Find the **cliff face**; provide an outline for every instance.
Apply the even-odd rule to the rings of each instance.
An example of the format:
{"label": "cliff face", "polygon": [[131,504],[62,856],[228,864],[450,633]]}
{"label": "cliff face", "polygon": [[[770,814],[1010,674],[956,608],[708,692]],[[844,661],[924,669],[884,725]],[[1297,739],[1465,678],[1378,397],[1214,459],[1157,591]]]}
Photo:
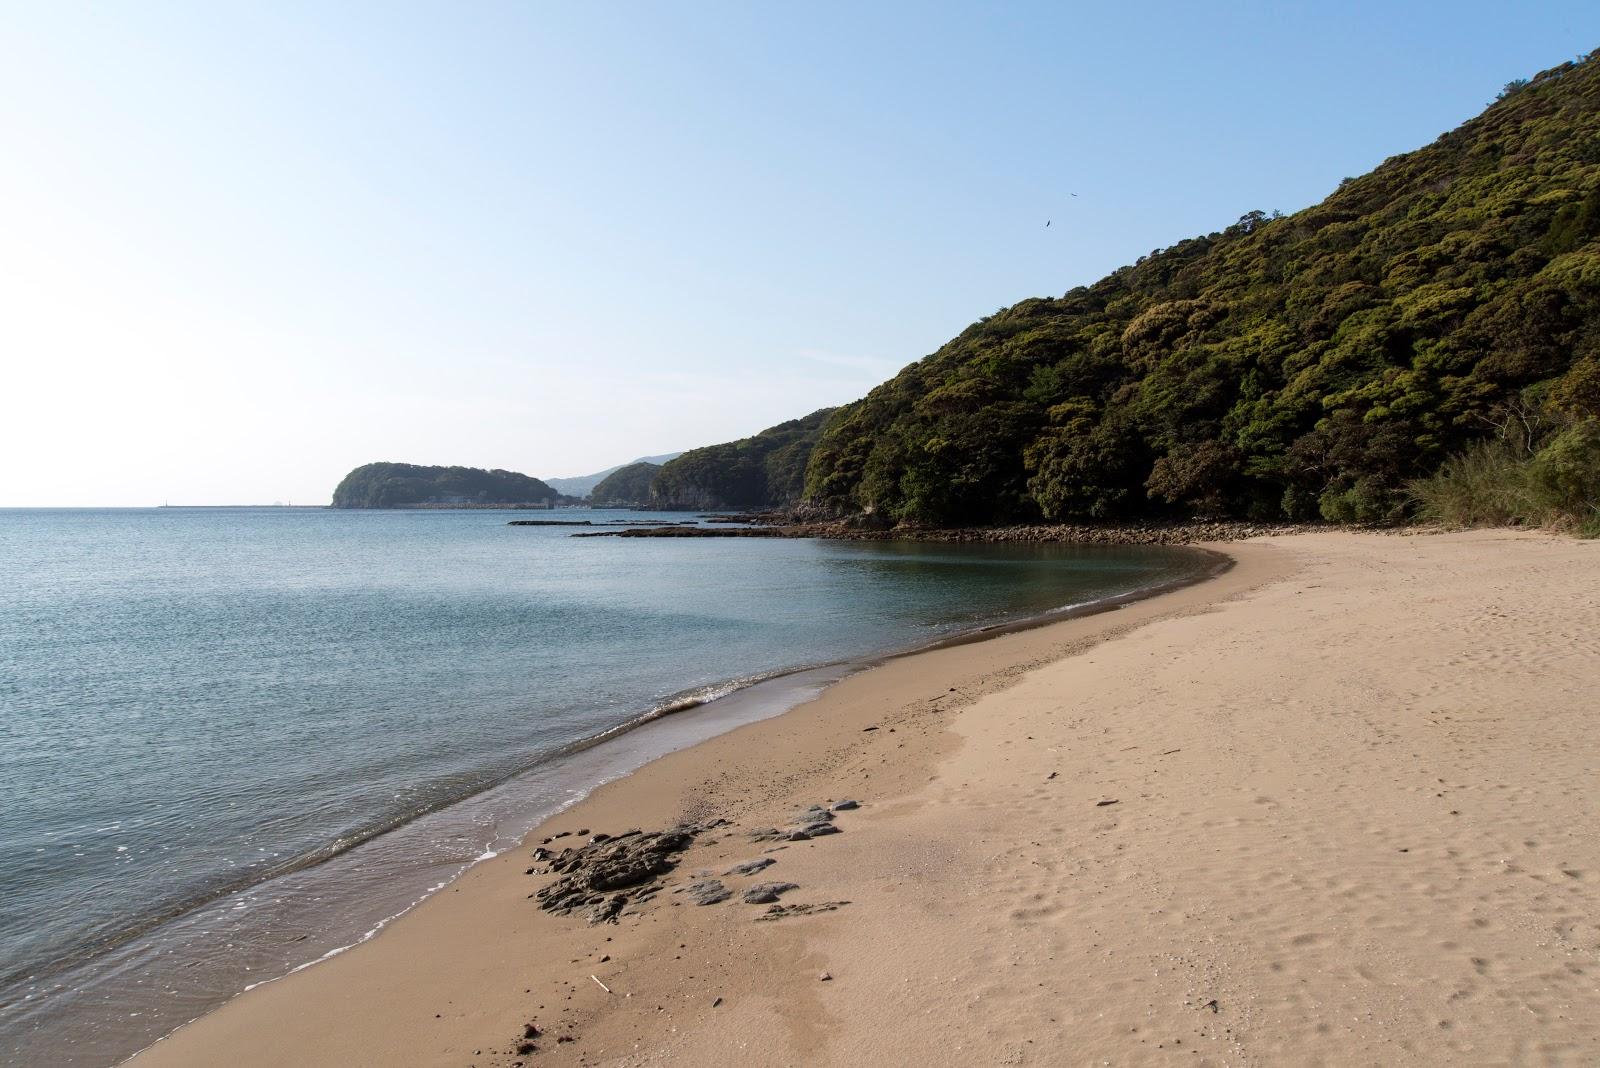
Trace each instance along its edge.
{"label": "cliff face", "polygon": [[823,426],[834,409],[823,409],[802,418],[782,423],[745,439],[691,450],[662,466],[655,476],[650,495],[650,506],[670,510],[708,510],[776,507],[796,502],[803,491],[806,466]]}
{"label": "cliff face", "polygon": [[590,504],[595,507],[644,507],[649,505],[652,481],[661,468],[659,464],[641,461],[618,469],[600,481],[590,493]]}
{"label": "cliff face", "polygon": [[336,508],[394,508],[430,506],[549,505],[561,496],[542,481],[517,472],[460,467],[423,466],[399,463],[380,462],[361,466],[348,473],[334,491],[332,505]]}
{"label": "cliff face", "polygon": [[1600,59],[1593,55],[1510,85],[1484,113],[1419,150],[1391,158],[1364,177],[1347,179],[1324,202],[1284,218],[1254,211],[1220,232],[1185,240],[1061,297],[1026,300],[985,319],[832,417],[810,458],[806,503],[829,514],[871,512],[891,520],[949,526],[1019,520],[1198,515],[1379,521],[1405,514],[1410,483],[1486,437],[1537,420],[1600,416],[1600,198]]}

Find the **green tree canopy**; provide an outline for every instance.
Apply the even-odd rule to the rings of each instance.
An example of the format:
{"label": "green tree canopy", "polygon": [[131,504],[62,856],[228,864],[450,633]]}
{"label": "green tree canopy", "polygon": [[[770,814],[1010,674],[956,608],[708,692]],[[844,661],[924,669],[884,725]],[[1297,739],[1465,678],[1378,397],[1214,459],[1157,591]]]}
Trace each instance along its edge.
{"label": "green tree canopy", "polygon": [[1446,455],[1490,433],[1495,410],[1537,383],[1576,408],[1594,403],[1600,347],[1600,64],[1592,56],[1514,84],[1485,112],[1418,151],[1391,158],[1362,178],[1348,179],[1322,203],[1285,217],[1253,211],[1219,232],[1185,240],[1058,298],[1028,299],[981,320],[862,399],[833,412],[810,456],[803,490],[809,503],[833,513],[874,511],[902,521],[937,524],[1197,513],[1272,518],[1383,519],[1403,510],[1406,482],[1434,470]]}
{"label": "green tree canopy", "polygon": [[500,469],[491,470],[454,466],[422,466],[402,463],[380,462],[361,466],[348,473],[334,491],[332,504],[337,508],[390,508],[423,505],[482,505],[548,504],[561,496],[543,481],[524,474]]}

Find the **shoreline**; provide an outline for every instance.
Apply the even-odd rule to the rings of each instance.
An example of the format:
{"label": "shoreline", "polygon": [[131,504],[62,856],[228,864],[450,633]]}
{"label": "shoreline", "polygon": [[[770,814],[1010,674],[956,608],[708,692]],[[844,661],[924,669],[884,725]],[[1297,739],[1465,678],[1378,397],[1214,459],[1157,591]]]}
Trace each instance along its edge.
{"label": "shoreline", "polygon": [[[451,827],[473,822],[464,812],[536,774],[561,778],[565,785],[556,814],[579,797],[637,769],[640,764],[744,723],[760,721],[814,697],[818,688],[894,659],[1091,615],[1205,580],[1230,563],[1222,555],[1195,548],[1184,573],[1129,592],[976,624],[908,645],[823,663],[801,665],[747,678],[734,678],[673,694],[624,722],[566,745],[514,775],[422,811],[315,862],[295,864],[267,879],[236,887],[152,928],[158,932],[176,923],[182,943],[208,926],[207,917],[259,897],[322,896],[340,877],[329,865],[386,866],[405,844],[388,840],[391,835],[417,843],[420,825],[458,814]],[[270,978],[241,977],[241,986],[218,1000],[183,995],[194,1021],[258,987],[298,973],[367,943],[380,931],[403,918],[485,860],[519,847],[503,838],[506,817],[498,817],[498,830],[480,856],[448,859],[432,850],[415,865],[414,893],[385,888],[379,909],[340,906],[336,914],[341,929],[303,944],[310,952],[298,958],[252,960],[247,972],[266,966]],[[161,951],[148,930],[134,935],[95,960],[122,972]],[[275,929],[287,929],[299,943],[318,926],[298,924],[286,913],[273,921]],[[520,823],[511,833],[519,840],[550,815]],[[69,987],[83,975],[79,964],[59,975]],[[596,749],[601,751],[572,769],[569,776],[561,771],[575,758]],[[368,847],[382,838],[385,846],[375,858]],[[186,1025],[180,1015],[161,1036]],[[644,728],[646,733],[638,739],[625,738]],[[146,1042],[161,1040],[153,1030]]]}
{"label": "shoreline", "polygon": [[[593,851],[511,853],[480,866],[362,948],[237,999],[141,1054],[135,1065],[404,1063],[421,1065],[890,1064],[1592,1063],[1599,1054],[1600,847],[1586,831],[1600,815],[1592,784],[1600,753],[1592,696],[1600,649],[1600,563],[1595,545],[1521,531],[1397,536],[1327,533],[1229,546],[1238,565],[1216,580],[1092,616],[893,660],[833,685],[814,701],[662,758],[600,789],[535,832],[555,851],[580,834],[692,825],[698,833],[610,925],[540,910],[536,896]],[[822,819],[843,834],[795,835]],[[733,897],[700,907],[713,882]]]}
{"label": "shoreline", "polygon": [[1342,528],[1323,523],[1263,523],[1240,520],[1206,520],[1171,522],[1071,524],[1045,523],[982,527],[906,527],[870,524],[859,520],[799,520],[781,513],[755,513],[710,517],[709,523],[742,523],[738,526],[656,523],[632,525],[620,530],[595,530],[568,535],[575,538],[761,538],[936,543],[1041,544],[1207,546],[1264,537],[1323,532]]}
{"label": "shoreline", "polygon": [[[380,931],[384,936],[422,918],[429,906],[487,868],[508,863],[518,868],[520,854],[558,823],[583,822],[585,810],[603,794],[630,792],[629,784],[678,757],[696,753],[723,740],[765,727],[827,701],[836,689],[891,666],[964,649],[979,648],[1009,639],[1023,639],[1062,627],[1085,626],[1092,632],[1114,629],[1106,621],[1124,622],[1116,613],[1151,605],[1164,605],[1177,595],[1210,589],[1238,568],[1235,556],[1204,546],[1190,547],[1207,560],[1192,573],[1139,590],[976,627],[918,645],[833,664],[812,665],[778,673],[713,701],[688,707],[706,709],[768,683],[780,683],[791,676],[833,668],[842,670],[817,694],[751,721],[692,743],[688,748],[669,750],[613,779],[602,781],[570,805],[541,820],[514,845],[464,868],[449,882],[383,922],[366,937],[299,966],[284,975],[255,983],[194,1020],[182,1025],[121,1063],[143,1064],[175,1044],[175,1040],[261,992],[303,978],[376,945]],[[593,738],[579,748],[589,750],[625,734],[677,717],[679,709],[669,713],[653,713]]]}

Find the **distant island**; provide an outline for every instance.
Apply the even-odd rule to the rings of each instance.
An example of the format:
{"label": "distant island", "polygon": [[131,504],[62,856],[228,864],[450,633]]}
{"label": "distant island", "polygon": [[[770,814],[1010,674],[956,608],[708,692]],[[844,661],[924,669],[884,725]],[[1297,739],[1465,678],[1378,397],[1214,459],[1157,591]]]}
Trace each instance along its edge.
{"label": "distant island", "polygon": [[549,508],[576,501],[561,494],[541,480],[517,472],[453,466],[427,466],[379,461],[358,467],[345,476],[333,492],[333,508],[354,509],[481,507],[524,507]]}

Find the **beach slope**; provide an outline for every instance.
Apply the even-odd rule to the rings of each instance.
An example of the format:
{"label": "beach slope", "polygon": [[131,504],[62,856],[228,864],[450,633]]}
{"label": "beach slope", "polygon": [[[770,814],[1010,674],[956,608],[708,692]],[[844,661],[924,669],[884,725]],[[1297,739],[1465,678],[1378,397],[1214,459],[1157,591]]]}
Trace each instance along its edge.
{"label": "beach slope", "polygon": [[[1087,618],[899,659],[850,678],[803,707],[658,761],[561,815],[522,850],[481,866],[363,947],[240,998],[136,1058],[137,1065],[405,1065],[1316,1064],[1597,1063],[1600,1047],[1600,545],[1518,532],[1404,536],[1330,533],[1228,545],[1240,565],[1212,582]],[[614,832],[720,820],[690,844],[656,896],[613,925],[541,912],[530,896],[555,878],[528,855],[540,838],[562,831]],[[862,804],[821,818],[843,832],[793,841],[751,836],[847,798]],[[793,883],[780,907],[835,905],[831,910],[778,916],[742,895],[757,882]],[[697,907],[683,888],[716,879],[732,899]],[[775,861],[752,875],[724,874],[743,861]]]}

